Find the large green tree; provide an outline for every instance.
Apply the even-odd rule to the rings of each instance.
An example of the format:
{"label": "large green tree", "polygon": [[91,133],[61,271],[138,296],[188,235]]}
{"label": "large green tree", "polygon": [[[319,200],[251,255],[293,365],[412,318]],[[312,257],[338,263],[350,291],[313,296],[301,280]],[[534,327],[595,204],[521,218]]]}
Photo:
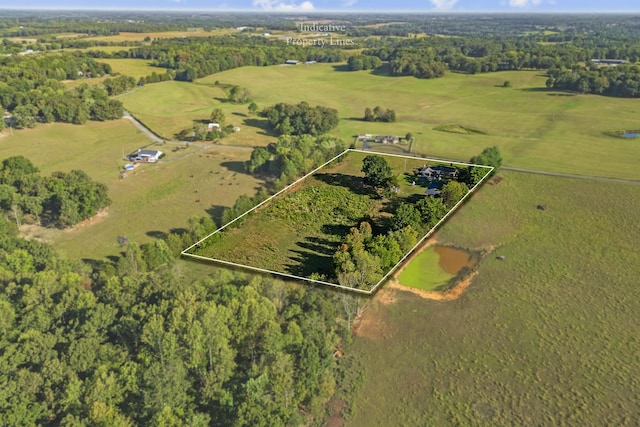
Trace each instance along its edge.
{"label": "large green tree", "polygon": [[389,184],[393,176],[393,172],[390,166],[384,157],[377,155],[368,155],[363,159],[363,163],[361,171],[365,174],[364,181],[368,184],[377,188],[383,187]]}

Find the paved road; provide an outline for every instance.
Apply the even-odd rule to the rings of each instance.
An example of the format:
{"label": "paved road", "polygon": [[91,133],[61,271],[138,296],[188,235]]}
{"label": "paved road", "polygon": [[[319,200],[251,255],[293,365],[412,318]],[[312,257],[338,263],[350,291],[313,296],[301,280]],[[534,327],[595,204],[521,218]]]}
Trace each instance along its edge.
{"label": "paved road", "polygon": [[[127,111],[125,110],[122,118],[129,120],[154,143],[164,143],[174,145],[183,145],[187,142],[183,141],[166,140],[157,135],[138,120]],[[224,149],[239,150],[251,151],[256,147],[250,146],[226,145],[208,143],[199,141],[195,141],[193,142],[189,142],[190,145],[200,147],[203,149],[213,148],[212,147]]]}

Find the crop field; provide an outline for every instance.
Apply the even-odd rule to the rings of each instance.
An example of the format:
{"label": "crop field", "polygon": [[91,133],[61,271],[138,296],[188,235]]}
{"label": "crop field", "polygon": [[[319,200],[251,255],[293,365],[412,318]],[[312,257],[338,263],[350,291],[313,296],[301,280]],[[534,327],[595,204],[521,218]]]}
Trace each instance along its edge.
{"label": "crop field", "polygon": [[367,217],[374,230],[384,230],[388,228],[386,222],[390,218],[396,204],[424,194],[426,185],[411,178],[415,170],[427,162],[423,159],[412,159],[384,156],[396,175],[402,176],[397,196],[381,197],[363,182],[362,161],[367,154],[360,152],[349,152],[340,157],[339,163],[326,166],[285,192],[275,197],[238,222],[208,238],[186,252],[198,256],[301,277],[309,277],[315,273],[323,274],[333,283],[333,256],[352,226],[357,227],[362,219]]}
{"label": "crop field", "polygon": [[[363,367],[363,379],[347,425],[470,425],[493,426],[532,425],[608,425],[631,426],[638,423],[640,383],[640,343],[637,332],[637,316],[640,306],[637,296],[640,230],[637,203],[640,197],[640,186],[502,172],[505,181],[498,185],[486,185],[439,231],[438,242],[457,247],[494,250],[480,263],[478,276],[458,300],[446,303],[426,300],[400,290],[382,289],[363,318],[355,343],[346,357]],[[535,208],[539,204],[547,204],[546,212]]]}
{"label": "crop field", "polygon": [[142,165],[125,179],[120,179],[119,174],[124,164],[123,155],[149,144],[148,139],[126,120],[105,122],[90,122],[82,126],[62,124],[38,125],[35,129],[17,131],[0,139],[0,158],[16,155],[24,155],[46,174],[60,170],[82,169],[93,178],[108,185],[110,198],[114,201],[105,214],[69,230],[29,228],[28,235],[50,242],[73,258],[100,258],[118,253],[117,236],[123,235],[138,243],[150,242],[156,235],[180,228],[187,228],[189,217],[211,215],[218,218],[223,208],[232,205],[240,194],[252,195],[262,182],[242,172],[242,163],[250,158],[250,150],[227,149],[223,151],[214,147],[206,150],[195,146],[188,148],[169,144],[154,147],[167,153],[166,157],[157,165]]}

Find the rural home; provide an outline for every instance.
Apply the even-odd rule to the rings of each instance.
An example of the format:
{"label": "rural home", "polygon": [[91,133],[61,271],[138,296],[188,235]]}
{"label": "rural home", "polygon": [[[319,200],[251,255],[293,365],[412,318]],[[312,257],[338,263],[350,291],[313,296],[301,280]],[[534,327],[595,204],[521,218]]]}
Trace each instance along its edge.
{"label": "rural home", "polygon": [[287,60],[286,59],[285,64],[290,65],[296,65],[300,62],[297,60]]}
{"label": "rural home", "polygon": [[422,177],[438,179],[443,178],[450,178],[454,179],[458,177],[458,172],[456,168],[444,166],[430,166],[426,165],[418,170],[418,175]]}
{"label": "rural home", "polygon": [[397,136],[383,135],[379,135],[375,137],[375,142],[379,143],[388,144],[397,144],[399,141],[399,137]]}
{"label": "rural home", "polygon": [[152,150],[140,149],[135,153],[133,153],[128,156],[128,160],[146,163],[155,163],[163,156],[163,152],[158,150]]}

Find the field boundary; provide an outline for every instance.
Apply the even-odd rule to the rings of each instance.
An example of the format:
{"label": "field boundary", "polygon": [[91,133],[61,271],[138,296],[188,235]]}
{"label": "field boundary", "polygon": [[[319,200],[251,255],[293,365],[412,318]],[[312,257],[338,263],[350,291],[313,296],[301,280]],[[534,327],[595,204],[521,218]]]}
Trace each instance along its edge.
{"label": "field boundary", "polygon": [[[436,229],[450,217],[486,179],[494,169],[494,167],[440,159],[384,153],[369,150],[353,149],[349,148],[295,181],[273,195],[219,228],[182,251],[181,255],[197,259],[260,272],[332,287],[347,291],[368,295],[373,295],[376,291],[417,248],[434,233]],[[295,187],[304,180],[341,157],[351,152],[356,152],[360,153],[428,161],[443,163],[449,163],[454,165],[480,167],[488,170],[481,180],[464,195],[412,248],[369,290],[358,289],[334,283],[309,278],[233,262],[194,254],[189,251],[200,246],[206,240],[230,226],[280,195]]]}

